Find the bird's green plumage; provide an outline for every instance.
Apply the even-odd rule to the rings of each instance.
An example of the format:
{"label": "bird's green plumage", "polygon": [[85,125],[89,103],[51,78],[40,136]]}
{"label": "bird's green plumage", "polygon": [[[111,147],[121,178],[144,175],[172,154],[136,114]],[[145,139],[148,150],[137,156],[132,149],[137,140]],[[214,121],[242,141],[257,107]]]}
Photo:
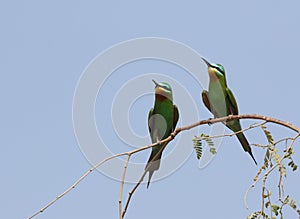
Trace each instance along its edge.
{"label": "bird's green plumage", "polygon": [[[154,107],[149,111],[148,120],[148,125],[152,143],[156,143],[157,141],[162,140],[168,137],[174,130],[178,121],[179,115],[177,107],[173,103],[172,90],[169,84],[165,83],[159,83],[153,82],[156,84],[155,93],[155,98]],[[147,186],[148,188],[152,176],[154,171],[159,169],[160,165],[160,161],[162,154],[162,152],[167,144],[160,144],[152,148],[152,151],[147,164],[145,170],[149,172],[149,178]]]}
{"label": "bird's green plumage", "polygon": [[[213,114],[216,118],[231,115],[238,115],[238,108],[237,103],[233,94],[231,90],[227,86],[225,71],[223,66],[219,64],[210,64],[207,60],[203,59],[208,66],[208,71],[210,80],[209,81],[209,86],[208,91],[203,90],[202,95],[202,99],[205,105]],[[237,134],[237,136],[245,151],[248,152],[256,164],[256,161],[254,157],[250,146],[244,134],[242,132]],[[241,126],[239,120],[233,120],[225,123],[228,128],[235,132],[241,131]]]}

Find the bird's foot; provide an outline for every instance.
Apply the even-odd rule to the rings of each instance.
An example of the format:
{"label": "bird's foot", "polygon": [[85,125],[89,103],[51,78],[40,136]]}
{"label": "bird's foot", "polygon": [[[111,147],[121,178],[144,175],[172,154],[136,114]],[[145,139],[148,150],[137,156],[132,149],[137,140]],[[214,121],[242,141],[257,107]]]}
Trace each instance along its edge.
{"label": "bird's foot", "polygon": [[173,131],[170,135],[171,139],[173,140],[175,137],[176,135]]}
{"label": "bird's foot", "polygon": [[[210,126],[213,124],[210,122],[206,123]],[[210,118],[207,120],[212,120],[214,118]]]}

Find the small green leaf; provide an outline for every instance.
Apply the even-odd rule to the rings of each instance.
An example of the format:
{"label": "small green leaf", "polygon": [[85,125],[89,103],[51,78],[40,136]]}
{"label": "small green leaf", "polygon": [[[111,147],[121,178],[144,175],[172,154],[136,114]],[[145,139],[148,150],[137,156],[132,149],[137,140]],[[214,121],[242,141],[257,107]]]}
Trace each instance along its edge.
{"label": "small green leaf", "polygon": [[296,171],[298,167],[297,165],[294,165],[292,168],[293,171]]}
{"label": "small green leaf", "polygon": [[290,207],[292,207],[295,211],[297,209],[296,202],[296,200],[290,200],[290,204],[289,202]]}
{"label": "small green leaf", "polygon": [[217,153],[216,148],[212,147],[211,146],[210,151],[212,154],[216,154]]}
{"label": "small green leaf", "polygon": [[[288,164],[288,166],[290,166],[294,172],[295,171],[296,171],[298,167],[294,162],[292,159]],[[291,158],[290,157],[290,159],[291,159]]]}
{"label": "small green leaf", "polygon": [[266,137],[269,143],[272,145],[274,144],[274,140],[272,136],[270,131],[266,129],[268,128],[265,126],[261,126]]}
{"label": "small green leaf", "polygon": [[286,177],[286,167],[282,166],[280,166],[279,169],[280,173],[284,176]]}
{"label": "small green leaf", "polygon": [[289,196],[288,194],[282,204],[283,205],[289,204],[288,203],[290,199],[289,200]]}
{"label": "small green leaf", "polygon": [[200,137],[199,139],[196,135],[192,140],[194,145],[193,146],[196,152],[196,156],[198,160],[202,157],[202,142]]}
{"label": "small green leaf", "polygon": [[279,211],[280,207],[276,205],[271,205],[272,211],[272,213],[273,211],[276,216],[278,216],[279,212],[278,214],[278,209]]}
{"label": "small green leaf", "polygon": [[267,198],[271,196],[271,192],[269,190],[267,194],[263,194],[263,198]]}
{"label": "small green leaf", "polygon": [[261,215],[261,213],[259,210],[258,212],[254,212],[250,214],[247,218],[248,219],[254,219],[259,218],[257,217]]}

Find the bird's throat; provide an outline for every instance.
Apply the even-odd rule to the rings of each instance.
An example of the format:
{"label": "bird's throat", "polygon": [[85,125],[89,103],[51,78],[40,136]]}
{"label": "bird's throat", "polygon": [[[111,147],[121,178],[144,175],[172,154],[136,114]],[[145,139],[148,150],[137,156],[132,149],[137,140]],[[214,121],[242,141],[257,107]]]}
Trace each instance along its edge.
{"label": "bird's throat", "polygon": [[160,94],[155,93],[157,94],[155,96],[156,100],[163,101],[168,99],[168,97],[164,95]]}
{"label": "bird's throat", "polygon": [[214,82],[219,80],[219,79],[215,73],[209,73],[209,77],[211,82]]}

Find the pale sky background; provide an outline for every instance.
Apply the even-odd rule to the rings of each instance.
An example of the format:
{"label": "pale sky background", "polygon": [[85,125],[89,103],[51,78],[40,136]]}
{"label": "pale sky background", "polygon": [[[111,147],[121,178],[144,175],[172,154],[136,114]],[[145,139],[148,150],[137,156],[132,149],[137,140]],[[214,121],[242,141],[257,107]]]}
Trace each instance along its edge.
{"label": "pale sky background", "polygon": [[[263,1],[191,1],[179,3],[172,1],[109,1],[30,1],[1,1],[0,6],[0,50],[1,148],[0,217],[16,219],[28,217],[65,190],[86,171],[92,167],[81,151],[74,134],[72,120],[72,102],[77,83],[89,62],[101,52],[117,43],[134,38],[154,36],[172,39],[186,44],[211,61],[221,63],[225,66],[228,84],[235,94],[241,113],[257,113],[288,121],[300,127],[298,94],[300,90],[299,86],[300,16],[299,12],[300,4],[298,0],[288,1],[269,0]],[[256,187],[249,195],[248,203],[251,210],[246,210],[243,201],[244,193],[250,184],[258,168],[243,150],[235,138],[226,138],[214,160],[205,169],[199,169],[194,152],[189,158],[175,173],[157,182],[153,182],[148,190],[144,184],[135,193],[125,218],[244,218],[253,211],[260,210],[260,187]],[[118,218],[119,182],[106,177],[98,172],[94,172],[71,192],[36,218]],[[145,73],[156,73],[163,72],[170,76],[184,75],[184,71],[175,66],[152,62],[142,62],[130,67],[126,66],[110,78],[112,85],[121,86],[124,74],[128,70],[127,79]],[[153,104],[153,98],[149,95],[132,109],[135,115],[129,116],[133,129],[140,135],[147,135],[146,117],[149,109]],[[299,170],[293,175],[289,169],[286,182],[286,193],[297,199],[300,207]],[[189,88],[194,92],[195,102],[199,107],[199,117],[205,119],[211,116],[200,100],[201,87],[191,84]],[[265,143],[262,133],[258,130],[246,133],[248,140],[252,143]],[[257,148],[253,149],[257,162],[262,165],[263,152]],[[276,139],[289,133],[272,125]],[[116,135],[110,135],[111,143],[123,147]],[[137,159],[144,162],[148,159],[148,150]],[[285,218],[298,218],[295,213],[288,210]],[[296,149],[296,162],[300,164],[300,150]],[[128,194],[131,184],[125,187],[124,198]],[[125,146],[116,151],[125,151],[131,149]],[[186,142],[186,147],[192,147],[192,142]],[[276,196],[277,180],[273,187]],[[101,109],[101,105],[96,104],[96,111]],[[130,75],[130,69],[134,69],[135,74]],[[202,131],[196,129],[193,135]],[[103,98],[104,104],[110,100]],[[101,133],[101,123],[97,130]],[[251,123],[243,121],[244,126]],[[173,97],[176,101],[176,90]],[[153,86],[149,79],[149,87]],[[101,115],[95,117],[101,120]],[[169,144],[170,148],[176,144]]]}

